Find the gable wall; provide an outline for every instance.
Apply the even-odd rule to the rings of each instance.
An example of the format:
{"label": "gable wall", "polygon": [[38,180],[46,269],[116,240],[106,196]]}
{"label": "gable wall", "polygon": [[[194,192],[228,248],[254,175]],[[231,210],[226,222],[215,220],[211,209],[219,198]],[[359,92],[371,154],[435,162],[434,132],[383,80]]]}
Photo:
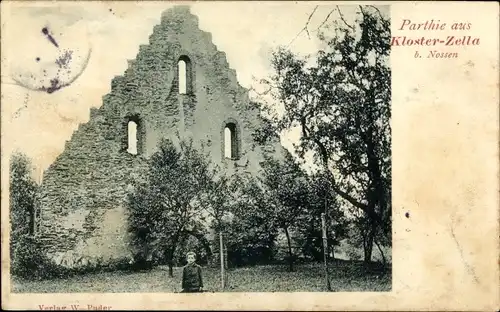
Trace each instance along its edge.
{"label": "gable wall", "polygon": [[[100,109],[91,109],[89,122],[80,126],[67,143],[64,151],[45,172],[39,199],[41,215],[38,234],[51,257],[58,263],[68,266],[84,265],[99,258],[103,261],[130,256],[126,230],[126,195],[136,180],[144,177],[147,159],[155,150],[160,139],[164,137],[176,139],[178,130],[180,137],[191,138],[195,144],[209,154],[213,162],[221,166],[227,174],[244,171],[254,174],[259,170],[259,164],[265,151],[273,153],[280,147],[278,138],[267,146],[259,146],[253,141],[252,132],[260,126],[259,111],[250,108],[247,91],[238,84],[235,71],[230,69],[224,53],[218,51],[211,41],[211,35],[198,29],[198,19],[185,7],[180,6],[165,12],[160,25],[155,26],[148,45],[141,46],[135,60],[129,62],[129,67],[123,75],[113,78],[111,92],[103,97],[103,103]],[[241,158],[235,161],[223,158],[223,125],[228,120],[237,122],[241,139]],[[192,93],[184,95],[178,95],[177,62],[182,55],[186,55],[191,59],[192,73]],[[127,154],[127,123],[130,117],[139,121],[139,136],[141,149],[138,155]]]}

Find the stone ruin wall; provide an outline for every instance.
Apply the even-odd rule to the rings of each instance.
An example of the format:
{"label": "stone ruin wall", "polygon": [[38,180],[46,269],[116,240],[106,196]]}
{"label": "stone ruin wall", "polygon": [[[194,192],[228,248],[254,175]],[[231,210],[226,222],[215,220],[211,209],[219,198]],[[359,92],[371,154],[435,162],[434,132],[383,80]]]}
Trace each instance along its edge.
{"label": "stone ruin wall", "polygon": [[[116,76],[111,83],[111,92],[103,97],[103,105],[97,109],[91,109],[89,122],[79,126],[67,143],[63,152],[45,172],[39,198],[40,215],[37,234],[48,254],[57,264],[72,267],[99,261],[105,262],[130,257],[127,234],[126,194],[136,180],[145,175],[146,160],[154,151],[159,140],[164,137],[175,139],[177,130],[183,137],[191,137],[199,147],[203,144],[205,151],[210,153],[213,162],[220,165],[227,174],[245,171],[252,174],[258,173],[264,153],[277,154],[281,147],[277,137],[265,146],[260,146],[253,141],[252,133],[262,126],[259,111],[250,106],[247,90],[238,84],[235,70],[230,69],[224,53],[219,52],[211,40],[211,34],[198,29],[198,20],[185,6],[178,6],[163,13],[161,23],[155,26],[148,45],[141,45],[136,59],[130,62],[123,76]],[[237,160],[225,159],[223,153],[223,129],[226,121],[236,121],[239,129],[241,157]],[[191,82],[188,94],[180,95],[178,91],[177,64],[181,56],[188,56],[191,64]],[[130,119],[138,122],[139,154],[133,156],[127,152],[127,124]]]}

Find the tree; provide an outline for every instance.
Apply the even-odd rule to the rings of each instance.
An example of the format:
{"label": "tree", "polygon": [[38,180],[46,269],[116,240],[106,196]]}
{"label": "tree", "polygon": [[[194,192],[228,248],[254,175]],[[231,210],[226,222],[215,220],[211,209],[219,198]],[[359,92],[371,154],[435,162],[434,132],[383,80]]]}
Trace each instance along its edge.
{"label": "tree", "polygon": [[298,218],[306,212],[308,204],[308,194],[307,175],[294,160],[291,153],[286,153],[284,160],[278,160],[267,156],[261,164],[262,168],[262,176],[250,179],[243,184],[243,189],[241,198],[244,202],[245,207],[242,209],[251,211],[252,215],[246,217],[247,220],[255,220],[257,217],[261,223],[265,225],[265,230],[268,234],[263,235],[268,239],[271,238],[275,239],[277,234],[278,228],[282,230],[286,236],[288,251],[289,270],[293,271],[294,256],[292,250],[292,240],[290,232],[296,225]]}
{"label": "tree", "polygon": [[31,237],[34,233],[35,225],[35,200],[37,189],[37,185],[31,176],[31,162],[26,155],[20,153],[16,153],[11,156],[10,164],[10,240],[11,269],[14,274],[28,276],[32,274],[37,269],[30,264],[36,260],[31,258],[34,254],[35,246]]}
{"label": "tree", "polygon": [[169,263],[169,275],[173,277],[173,260],[176,248],[180,240],[187,234],[203,238],[203,223],[206,217],[203,213],[208,208],[204,205],[207,193],[217,174],[206,157],[194,149],[191,142],[181,141],[178,149],[171,140],[163,140],[159,143],[158,150],[149,160],[149,169],[146,181],[137,185],[135,191],[129,195],[130,217],[129,230],[133,235],[132,244],[138,251],[138,258],[144,261],[153,254],[161,254]]}
{"label": "tree", "polygon": [[325,178],[321,171],[308,176],[308,206],[307,213],[298,216],[297,228],[301,236],[303,254],[310,257],[316,261],[323,261],[323,248],[322,235],[321,214],[325,213],[327,224],[327,230],[332,234],[327,236],[329,249],[328,254],[332,253],[335,246],[339,244],[342,239],[346,237],[348,224],[345,216],[333,191],[325,181]]}
{"label": "tree", "polygon": [[276,227],[283,230],[287,241],[288,253],[289,271],[293,271],[294,256],[292,252],[292,240],[290,234],[290,230],[296,226],[299,216],[307,213],[308,205],[308,185],[307,176],[301,168],[294,160],[292,154],[287,152],[283,161],[270,158],[266,159],[262,164],[263,171],[262,184],[262,197],[265,201],[266,205],[270,211],[270,221],[275,223]]}
{"label": "tree", "polygon": [[230,178],[225,175],[218,175],[220,176],[215,176],[206,184],[205,195],[202,200],[207,210],[208,215],[212,216],[212,227],[216,232],[220,232],[224,230],[224,221],[230,211],[238,191],[235,187]]}
{"label": "tree", "polygon": [[16,239],[22,236],[34,234],[35,222],[35,198],[37,189],[37,185],[31,176],[31,162],[26,155],[20,153],[16,153],[11,156],[10,165],[10,205],[11,227],[11,243],[10,247],[12,252],[16,244]]}
{"label": "tree", "polygon": [[[375,6],[359,6],[358,15],[354,24],[349,24],[338,9],[341,22],[326,26],[319,34],[319,38],[327,47],[318,51],[314,64],[310,66],[307,59],[296,55],[286,48],[280,48],[272,54],[273,75],[261,82],[269,86],[268,93],[285,109],[283,114],[273,105],[261,105],[271,129],[263,129],[260,134],[272,132],[278,133],[295,128],[300,129],[301,137],[295,151],[303,159],[308,152],[313,153],[315,162],[328,176],[328,182],[337,195],[362,215],[369,222],[362,222],[366,235],[365,261],[370,261],[374,242],[389,244],[391,237],[391,169],[390,146],[390,112],[391,92],[389,60],[390,44],[390,23]],[[260,139],[266,139],[261,134]]]}
{"label": "tree", "polygon": [[233,204],[229,208],[229,213],[231,217],[228,221],[222,223],[227,237],[226,242],[229,261],[238,266],[250,264],[260,264],[269,262],[273,260],[275,243],[278,231],[274,223],[270,222],[271,218],[271,213],[264,197],[262,188],[259,181],[253,176],[235,176],[232,182],[232,194],[234,194]]}

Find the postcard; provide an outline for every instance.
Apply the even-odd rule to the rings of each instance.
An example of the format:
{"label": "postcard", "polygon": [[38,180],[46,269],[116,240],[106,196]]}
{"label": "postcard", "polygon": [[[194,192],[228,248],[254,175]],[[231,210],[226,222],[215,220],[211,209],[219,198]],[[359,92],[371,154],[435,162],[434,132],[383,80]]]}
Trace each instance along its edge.
{"label": "postcard", "polygon": [[3,1],[2,6],[1,71],[2,308],[37,310],[292,310],[317,311],[348,310],[454,310],[495,311],[499,309],[499,17],[498,4],[483,2],[431,2],[239,1],[235,2],[113,1]]}

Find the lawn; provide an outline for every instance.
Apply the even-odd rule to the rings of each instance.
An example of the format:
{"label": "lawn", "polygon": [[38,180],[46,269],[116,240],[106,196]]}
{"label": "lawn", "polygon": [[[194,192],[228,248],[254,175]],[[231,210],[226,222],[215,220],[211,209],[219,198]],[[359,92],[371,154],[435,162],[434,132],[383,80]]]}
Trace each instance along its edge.
{"label": "lawn", "polygon": [[[26,281],[14,277],[12,281],[12,292],[47,293],[80,292],[104,292],[108,293],[131,292],[179,292],[182,273],[182,268],[174,268],[174,278],[168,277],[168,267],[158,267],[150,271],[144,272],[107,272],[75,276],[70,278],[39,281]],[[231,269],[227,270],[227,286],[225,291],[238,292],[304,292],[325,291],[325,281],[322,264],[297,264],[295,272],[288,272],[286,265],[266,265]],[[333,291],[391,291],[391,270],[378,267],[367,268],[360,262],[338,260],[330,265],[330,280]],[[206,291],[217,292],[221,291],[220,272],[217,268],[205,267],[202,272]]]}

